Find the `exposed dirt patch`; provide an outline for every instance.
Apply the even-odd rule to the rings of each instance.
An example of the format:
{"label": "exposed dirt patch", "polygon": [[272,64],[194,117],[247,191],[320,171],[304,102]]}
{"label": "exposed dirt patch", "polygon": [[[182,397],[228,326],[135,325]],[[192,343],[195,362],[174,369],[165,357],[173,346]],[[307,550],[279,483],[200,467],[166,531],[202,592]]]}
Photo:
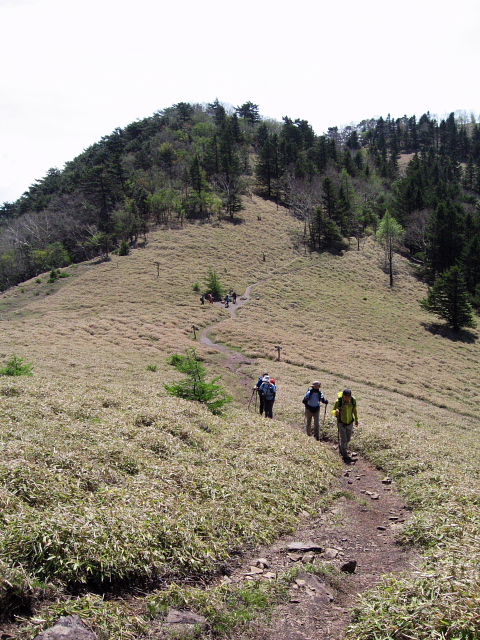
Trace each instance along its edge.
{"label": "exposed dirt patch", "polygon": [[[203,329],[200,335],[199,339],[201,343],[213,348],[222,353],[223,357],[219,364],[232,372],[237,374],[239,380],[240,386],[235,396],[235,400],[239,402],[250,402],[253,383],[250,377],[242,373],[241,367],[252,363],[252,361],[241,353],[233,350],[225,345],[216,343],[209,335],[217,325],[211,325]],[[250,301],[253,289],[258,283],[248,286],[243,296],[238,296],[235,304],[231,303],[227,307],[221,302],[212,303],[217,306],[224,307],[229,313],[231,318],[236,318],[236,314],[239,309]]]}
{"label": "exposed dirt patch", "polygon": [[[339,489],[350,492],[350,496],[340,498],[331,508],[314,519],[307,519],[294,535],[282,538],[271,547],[259,549],[248,557],[243,565],[230,578],[235,581],[250,579],[268,579],[261,574],[248,576],[260,557],[266,559],[269,566],[264,569],[264,574],[282,573],[293,565],[328,563],[340,570],[340,577],[331,581],[315,577],[302,570],[297,583],[291,588],[289,602],[278,607],[270,623],[258,623],[258,637],[280,640],[338,640],[344,636],[344,631],[352,619],[352,609],[359,595],[379,583],[385,574],[411,571],[417,560],[415,553],[396,544],[396,535],[411,514],[393,487],[383,475],[364,460],[358,458],[356,463],[346,467],[339,481]],[[291,551],[288,546],[295,542],[316,543],[322,551]],[[341,570],[346,564],[357,563],[354,572],[350,573]]]}
{"label": "exposed dirt patch", "polygon": [[[338,488],[350,494],[337,500],[332,508],[318,514],[318,518],[306,519],[294,535],[282,537],[273,546],[260,548],[244,557],[242,563],[230,578],[233,582],[271,579],[295,565],[302,569],[297,581],[290,590],[289,602],[277,607],[270,622],[257,620],[253,637],[266,640],[342,640],[346,628],[352,621],[352,610],[360,595],[381,582],[383,575],[414,571],[420,560],[413,550],[404,548],[396,542],[398,532],[408,519],[411,513],[388,479],[365,460],[357,458],[355,463],[346,467],[338,482]],[[330,564],[339,571],[339,577],[332,580],[315,576],[302,568],[308,563],[315,565]],[[288,546],[297,542],[320,547],[321,551],[294,551]],[[253,567],[261,566],[260,559],[268,561],[262,573],[251,575]],[[356,563],[353,574],[341,570],[343,566]],[[319,443],[319,446],[331,446],[337,448],[334,444]]]}
{"label": "exposed dirt patch", "polygon": [[402,176],[406,174],[406,170],[409,164],[415,155],[415,153],[404,153],[399,156],[398,160],[398,164],[399,170]]}

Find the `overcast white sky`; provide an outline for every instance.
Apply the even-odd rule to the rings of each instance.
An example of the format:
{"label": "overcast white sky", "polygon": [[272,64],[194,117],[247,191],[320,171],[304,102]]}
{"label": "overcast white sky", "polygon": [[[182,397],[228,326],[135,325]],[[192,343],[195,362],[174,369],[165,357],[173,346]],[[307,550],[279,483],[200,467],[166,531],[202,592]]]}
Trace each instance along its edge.
{"label": "overcast white sky", "polygon": [[459,109],[480,114],[480,0],[404,0],[392,4],[381,0],[317,0],[234,2],[221,0],[0,0],[0,203],[17,199],[36,179],[42,178],[50,167],[63,168],[63,164],[112,131],[180,101],[203,103],[218,100],[236,106],[250,100],[259,105],[261,115],[279,119],[285,115],[308,120],[319,135],[332,126],[340,126],[375,116],[418,116],[427,111],[440,116]]}

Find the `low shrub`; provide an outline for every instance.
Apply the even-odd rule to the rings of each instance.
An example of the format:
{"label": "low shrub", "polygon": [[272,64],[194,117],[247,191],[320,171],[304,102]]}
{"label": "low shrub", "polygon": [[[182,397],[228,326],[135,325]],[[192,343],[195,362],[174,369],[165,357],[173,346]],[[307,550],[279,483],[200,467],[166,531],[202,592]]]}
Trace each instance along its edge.
{"label": "low shrub", "polygon": [[25,363],[23,358],[13,355],[13,357],[7,362],[6,366],[0,369],[0,375],[13,376],[32,375],[33,364],[29,363]]}
{"label": "low shrub", "polygon": [[130,254],[130,247],[126,241],[122,241],[118,250],[118,255],[121,256],[126,256]]}
{"label": "low shrub", "polygon": [[194,349],[188,349],[185,356],[177,354],[171,357],[169,362],[180,371],[187,374],[188,377],[177,383],[171,385],[165,384],[164,386],[169,394],[178,397],[188,400],[194,400],[203,403],[214,413],[219,413],[225,404],[231,402],[232,397],[226,394],[222,386],[217,383],[221,379],[220,375],[209,382],[206,381],[206,369],[200,362]]}

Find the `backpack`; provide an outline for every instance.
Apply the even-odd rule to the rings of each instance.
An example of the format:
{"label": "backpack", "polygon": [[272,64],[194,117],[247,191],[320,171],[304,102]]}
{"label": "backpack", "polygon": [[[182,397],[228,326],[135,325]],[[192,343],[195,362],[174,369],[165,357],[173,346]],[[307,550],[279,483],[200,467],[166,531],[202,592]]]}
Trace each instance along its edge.
{"label": "backpack", "polygon": [[268,400],[274,399],[276,394],[274,387],[270,385],[266,385],[263,390],[264,397]]}
{"label": "backpack", "polygon": [[[308,404],[308,400],[309,400],[314,390],[312,386],[307,392],[302,400],[302,402],[305,406]],[[320,402],[321,402],[322,397],[324,397],[322,392],[319,390],[318,389]]]}

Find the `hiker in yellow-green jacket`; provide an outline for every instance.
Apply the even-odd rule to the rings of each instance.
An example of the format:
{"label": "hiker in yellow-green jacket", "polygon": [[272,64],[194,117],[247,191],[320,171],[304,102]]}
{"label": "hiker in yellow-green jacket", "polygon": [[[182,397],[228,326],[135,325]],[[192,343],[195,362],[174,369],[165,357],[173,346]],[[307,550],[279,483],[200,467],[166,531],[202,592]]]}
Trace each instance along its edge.
{"label": "hiker in yellow-green jacket", "polygon": [[336,416],[337,420],[339,439],[339,450],[345,463],[351,463],[351,458],[349,457],[347,448],[353,433],[353,424],[358,427],[358,420],[357,403],[350,389],[345,389],[342,393],[338,394],[338,398],[335,403],[332,414]]}

